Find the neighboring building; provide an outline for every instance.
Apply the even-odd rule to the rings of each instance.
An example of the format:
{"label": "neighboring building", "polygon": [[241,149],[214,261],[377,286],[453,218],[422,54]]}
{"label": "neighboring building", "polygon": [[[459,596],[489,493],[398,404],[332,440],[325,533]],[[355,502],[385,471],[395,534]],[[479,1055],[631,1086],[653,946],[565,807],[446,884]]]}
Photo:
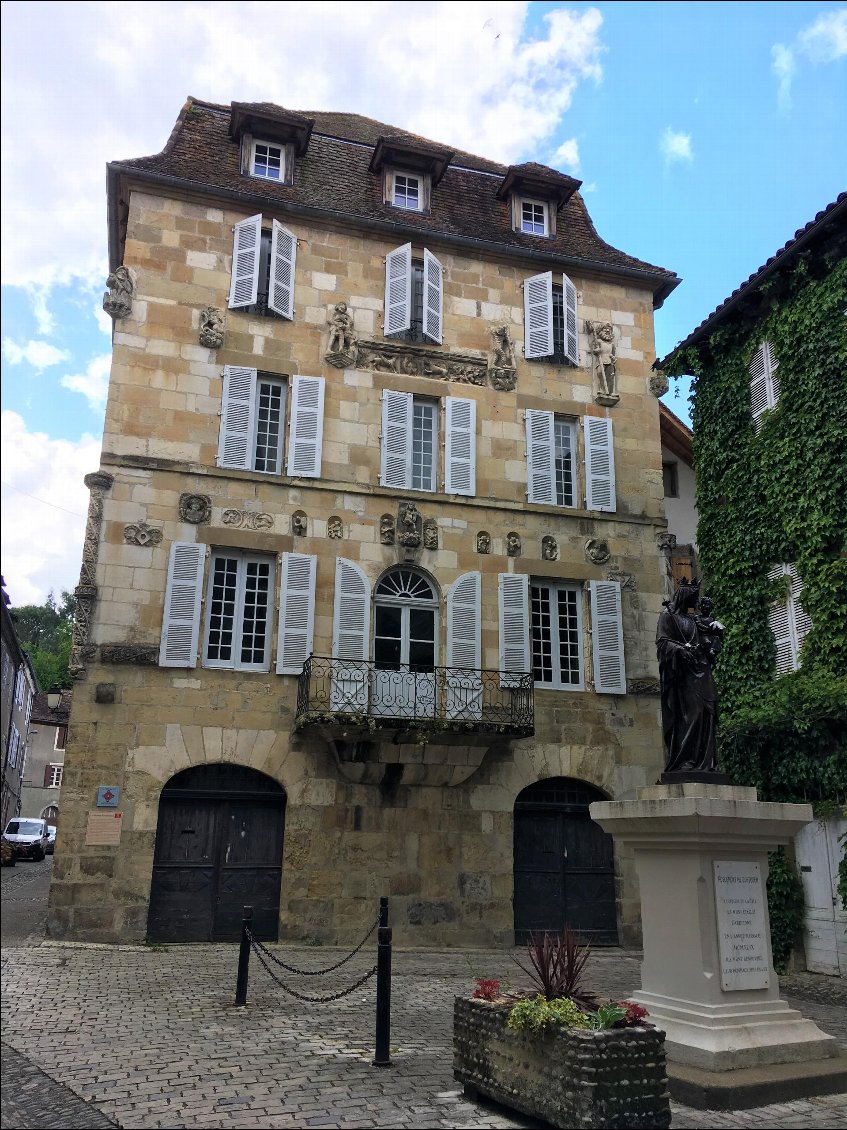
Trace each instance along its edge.
{"label": "neighboring building", "polygon": [[[236,939],[243,904],[254,905],[259,934],[352,944],[372,920],[378,895],[390,895],[395,937],[407,944],[502,944],[566,920],[601,943],[639,937],[634,866],[588,818],[588,804],[654,782],[662,766],[654,624],[665,591],[664,514],[652,312],[679,282],[674,274],[617,251],[598,237],[573,178],[536,164],[506,167],[350,113],[294,113],[269,104],[214,105],[190,99],[161,154],[108,166],[111,285],[103,304],[116,320],[101,469],[86,478],[92,492],[72,661],[77,676],[62,792],[62,856],[50,896],[51,934],[102,941]],[[120,821],[90,820],[99,787],[119,796]]]}
{"label": "neighboring building", "polygon": [[64,758],[72,696],[72,691],[68,690],[56,694],[43,692],[36,694],[31,714],[29,749],[22,795],[22,816],[44,818],[52,825],[56,825],[59,814],[60,792],[64,767]]}
{"label": "neighboring building", "polygon": [[847,194],[840,195],[740,286],[660,364],[669,374],[692,373],[696,376],[693,414],[699,513],[698,549],[718,617],[726,626],[725,642],[716,671],[722,710],[722,759],[737,783],[757,785],[762,800],[815,802],[820,818],[803,830],[795,843],[807,904],[805,945],[808,967],[825,972],[847,971],[847,915],[836,889],[838,864],[845,851],[847,784],[847,401]]}
{"label": "neighboring building", "polygon": [[696,507],[696,487],[693,465],[692,432],[665,404],[660,402],[660,425],[663,486],[668,533],[674,539],[668,557],[670,569],[670,591],[674,590],[681,579],[700,575],[696,547],[697,518]]}
{"label": "neighboring building", "polygon": [[27,758],[27,742],[31,709],[37,686],[37,680],[28,655],[21,647],[9,607],[9,598],[5,590],[5,583],[0,577],[0,618],[2,622],[2,653],[0,657],[2,668],[2,705],[0,712],[3,747],[2,798],[0,805],[0,828],[5,828],[7,821],[22,812],[22,785]]}

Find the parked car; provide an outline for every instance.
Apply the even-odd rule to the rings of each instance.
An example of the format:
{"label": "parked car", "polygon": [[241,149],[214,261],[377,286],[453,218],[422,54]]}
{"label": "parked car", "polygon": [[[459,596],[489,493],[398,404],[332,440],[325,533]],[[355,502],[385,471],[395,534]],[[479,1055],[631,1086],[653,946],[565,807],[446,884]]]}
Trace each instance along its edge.
{"label": "parked car", "polygon": [[55,843],[57,830],[55,826],[48,825],[48,842],[46,850],[49,855],[54,854]]}
{"label": "parked car", "polygon": [[31,859],[35,861],[40,861],[44,859],[47,853],[49,837],[47,821],[41,819],[16,817],[9,821],[3,834],[3,839],[13,847],[16,859]]}

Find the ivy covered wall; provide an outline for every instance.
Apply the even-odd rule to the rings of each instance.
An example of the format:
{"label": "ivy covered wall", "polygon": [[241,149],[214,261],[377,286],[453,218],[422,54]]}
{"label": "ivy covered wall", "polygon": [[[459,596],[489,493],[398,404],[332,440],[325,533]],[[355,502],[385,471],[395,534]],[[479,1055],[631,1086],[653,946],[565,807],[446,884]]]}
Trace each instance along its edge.
{"label": "ivy covered wall", "polygon": [[[699,519],[698,546],[705,588],[715,599],[715,614],[728,629],[716,672],[721,708],[719,751],[721,767],[739,784],[756,785],[762,800],[809,800],[821,811],[847,800],[847,316],[847,238],[842,227],[818,250],[796,255],[720,319],[711,335],[665,360],[667,375],[693,374],[693,433]],[[774,639],[768,623],[768,608],[784,582],[769,582],[768,570],[778,563],[794,563],[802,581],[802,602],[813,623],[801,652],[800,670],[776,677]],[[767,338],[778,360],[779,399],[755,430],[751,417],[749,365],[757,348]]]}

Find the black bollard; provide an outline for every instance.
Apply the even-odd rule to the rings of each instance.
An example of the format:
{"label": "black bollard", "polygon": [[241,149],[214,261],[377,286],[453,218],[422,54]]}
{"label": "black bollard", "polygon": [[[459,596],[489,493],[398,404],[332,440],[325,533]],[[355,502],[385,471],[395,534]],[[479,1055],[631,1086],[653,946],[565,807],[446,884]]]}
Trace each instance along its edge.
{"label": "black bollard", "polygon": [[376,1020],[376,1045],[373,1066],[390,1066],[390,1009],[392,932],[388,924],[388,897],[382,896],[380,900],[377,961]]}
{"label": "black bollard", "polygon": [[246,1004],[249,970],[249,963],[251,947],[248,930],[252,930],[253,906],[243,906],[243,913],[235,1002],[235,1006],[245,1006]]}

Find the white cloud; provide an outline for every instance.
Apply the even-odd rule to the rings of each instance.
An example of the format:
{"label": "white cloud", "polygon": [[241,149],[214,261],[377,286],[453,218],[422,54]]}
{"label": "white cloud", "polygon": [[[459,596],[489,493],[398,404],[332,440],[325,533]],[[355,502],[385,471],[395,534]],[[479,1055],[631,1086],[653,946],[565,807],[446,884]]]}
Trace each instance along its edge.
{"label": "white cloud", "polygon": [[20,345],[8,338],[4,338],[2,345],[3,356],[12,366],[25,362],[40,373],[45,369],[68,359],[69,355],[67,351],[58,348],[47,342],[36,340],[32,340]]}
{"label": "white cloud", "polygon": [[668,125],[662,134],[659,143],[659,150],[667,165],[676,162],[684,162],[691,163],[694,158],[690,134],[674,130]]}
{"label": "white cloud", "polygon": [[113,325],[113,321],[102,307],[102,303],[98,302],[93,309],[93,314],[99,330],[111,340]]}
{"label": "white cloud", "polygon": [[111,363],[111,353],[94,357],[89,363],[84,373],[80,374],[63,376],[60,382],[62,386],[85,396],[92,411],[101,416],[105,407],[107,395]]}
{"label": "white cloud", "polygon": [[2,414],[2,445],[4,456],[2,467],[2,569],[8,592],[14,606],[43,602],[51,589],[58,594],[63,589],[72,590],[78,582],[89,494],[83,482],[84,475],[99,468],[100,441],[86,434],[77,443],[51,439],[44,433],[28,431],[24,420],[16,413],[5,410]]}
{"label": "white cloud", "polygon": [[777,79],[777,95],[779,108],[783,112],[790,110],[792,103],[792,85],[798,69],[797,60],[799,55],[814,65],[834,62],[847,55],[847,7],[820,14],[813,23],[800,31],[791,45],[776,44],[771,48],[772,70]]}
{"label": "white cloud", "polygon": [[573,174],[580,170],[580,157],[577,138],[570,138],[562,143],[550,156],[546,163],[551,166],[558,169],[566,169]]}
{"label": "white cloud", "polygon": [[[106,4],[4,4],[2,85],[4,106],[2,276],[6,284],[31,286],[35,295],[59,281],[106,279],[106,234],[103,185],[105,162],[160,152],[189,93],[211,101],[269,100],[294,109],[334,109],[361,113],[504,162],[537,157],[548,146],[581,83],[602,79],[601,13],[596,9],[557,8],[545,14],[541,32],[533,39],[526,34],[529,3],[480,0],[364,4],[330,3],[298,5],[249,1],[240,3],[151,2],[136,6]],[[273,43],[273,66],[257,66],[257,27],[263,43]]]}

